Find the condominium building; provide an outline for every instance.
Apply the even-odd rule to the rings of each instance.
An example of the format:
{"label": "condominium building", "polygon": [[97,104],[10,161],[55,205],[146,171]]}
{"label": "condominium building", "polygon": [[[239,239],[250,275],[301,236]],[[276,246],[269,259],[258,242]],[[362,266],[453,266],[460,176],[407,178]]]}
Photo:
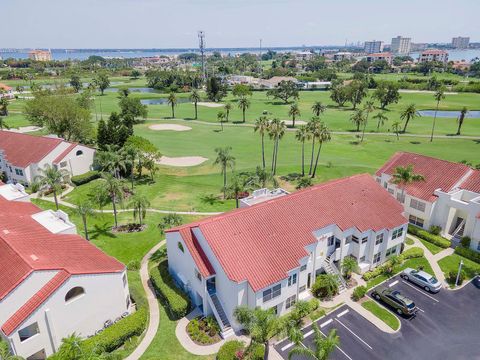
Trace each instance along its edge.
{"label": "condominium building", "polygon": [[452,47],[456,49],[466,49],[469,47],[469,43],[470,39],[469,37],[453,37],[451,43]]}
{"label": "condominium building", "polygon": [[52,59],[51,51],[49,50],[33,50],[29,52],[29,57],[31,60],[40,61],[51,61]]}
{"label": "condominium building", "polygon": [[371,63],[377,61],[385,61],[390,65],[392,64],[393,58],[392,54],[388,52],[384,52],[380,53],[375,53],[367,55],[366,60]]}
{"label": "condominium building", "polygon": [[[402,206],[393,198],[367,173],[331,181],[289,194],[284,191],[261,191],[242,202],[242,208],[168,230],[166,235],[169,270],[179,287],[189,294],[194,305],[199,307],[204,314],[215,316],[222,330],[222,336],[227,337],[241,329],[233,314],[238,305],[253,308],[273,309],[276,314],[281,315],[289,311],[295,302],[312,297],[310,290],[317,276],[323,272],[338,274],[338,266],[347,255],[357,261],[361,272],[370,270],[382,263],[390,256],[400,253],[405,237],[407,225]],[[339,276],[340,289],[345,289],[343,280]]]}
{"label": "condominium building", "polygon": [[410,53],[411,45],[411,38],[402,37],[400,36],[391,39],[391,47],[390,49],[392,53],[402,55],[406,55]]}
{"label": "condominium building", "polygon": [[366,41],[364,44],[364,49],[365,53],[369,54],[374,53],[378,53],[383,51],[384,44],[382,41],[378,41],[375,40],[371,41]]}
{"label": "condominium building", "polygon": [[429,62],[434,61],[441,62],[445,64],[448,62],[448,55],[449,55],[447,51],[435,49],[430,49],[423,51],[420,55],[418,60],[420,63],[425,62]]}

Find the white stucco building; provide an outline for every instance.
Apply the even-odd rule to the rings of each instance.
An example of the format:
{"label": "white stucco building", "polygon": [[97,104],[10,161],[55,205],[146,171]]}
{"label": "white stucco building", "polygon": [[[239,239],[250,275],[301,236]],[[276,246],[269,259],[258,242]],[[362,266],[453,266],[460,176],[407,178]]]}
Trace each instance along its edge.
{"label": "white stucco building", "polygon": [[[480,171],[472,169],[466,165],[442,160],[412,153],[400,152],[394,155],[385,165],[376,172],[376,179],[382,186],[404,206],[405,214],[410,223],[428,230],[433,225],[440,226],[444,237],[457,241],[463,236],[469,236],[471,240],[470,248],[480,252]],[[396,167],[412,165],[415,173],[423,175],[425,180],[408,184],[404,189],[392,183],[392,176]],[[402,199],[402,190],[404,190],[404,196]]]}
{"label": "white stucco building", "polygon": [[127,314],[131,308],[126,269],[124,265],[107,255],[76,233],[75,225],[70,222],[66,213],[48,210],[43,211],[29,202],[27,194],[23,192],[20,184],[0,184],[0,335],[9,345],[12,353],[30,360],[44,359],[58,350],[62,339],[74,333],[83,337],[94,335],[99,330],[104,328],[106,322],[113,321]]}
{"label": "white stucco building", "polygon": [[402,214],[403,210],[400,204],[381,188],[369,174],[363,174],[321,184],[290,194],[276,194],[280,196],[265,196],[264,201],[242,202],[243,208],[166,231],[169,269],[179,286],[189,294],[194,304],[200,308],[205,315],[213,314],[221,327],[223,336],[227,337],[242,327],[234,319],[233,312],[237,306],[272,308],[279,315],[289,311],[296,301],[310,297],[310,289],[320,272],[338,273],[337,265],[346,255],[356,258],[363,273],[380,264],[389,256],[399,253],[406,234],[407,220]]}
{"label": "white stucco building", "polygon": [[435,61],[440,62],[446,64],[448,61],[448,57],[449,55],[447,51],[435,49],[427,49],[421,53],[419,57],[418,62],[422,63],[423,62],[428,62]]}
{"label": "white stucco building", "polygon": [[92,167],[95,149],[76,143],[71,143],[59,138],[44,136],[42,137],[2,130],[0,133],[0,171],[7,175],[8,182],[17,183],[28,185],[32,183],[39,174],[39,169],[43,169],[46,164],[63,169],[72,176],[79,175],[88,172]]}
{"label": "white stucco building", "polygon": [[391,45],[390,49],[392,53],[400,55],[407,55],[410,53],[411,45],[411,38],[404,37],[400,36],[398,36],[391,39]]}

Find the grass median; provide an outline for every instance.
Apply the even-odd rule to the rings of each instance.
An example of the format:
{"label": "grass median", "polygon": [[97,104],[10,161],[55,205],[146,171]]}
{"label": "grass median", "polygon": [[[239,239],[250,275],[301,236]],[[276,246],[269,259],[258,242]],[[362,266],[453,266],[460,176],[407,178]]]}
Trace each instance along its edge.
{"label": "grass median", "polygon": [[362,307],[369,311],[385,323],[394,330],[396,330],[400,327],[400,323],[397,317],[390,312],[384,308],[380,306],[372,300],[369,300],[362,303]]}

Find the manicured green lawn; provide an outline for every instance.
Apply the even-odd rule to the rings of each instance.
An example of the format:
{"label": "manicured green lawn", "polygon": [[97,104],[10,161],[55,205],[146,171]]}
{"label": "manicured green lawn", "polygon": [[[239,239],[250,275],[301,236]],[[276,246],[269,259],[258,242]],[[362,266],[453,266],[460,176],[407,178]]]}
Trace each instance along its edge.
{"label": "manicured green lawn", "polygon": [[473,278],[475,275],[480,274],[480,264],[474,262],[457,254],[453,254],[448,256],[441,259],[438,263],[441,269],[444,273],[447,279],[448,277],[448,273],[452,271],[457,273],[460,261],[463,260],[463,266],[462,268],[466,276],[466,280]]}
{"label": "manicured green lawn", "polygon": [[376,316],[394,330],[396,330],[400,327],[400,323],[397,317],[390,312],[384,308],[380,306],[372,300],[369,300],[362,303],[362,307],[366,309]]}
{"label": "manicured green lawn", "polygon": [[434,255],[438,253],[444,249],[432,243],[420,238],[417,239]]}
{"label": "manicured green lawn", "polygon": [[405,243],[407,245],[414,245],[414,241],[412,239],[408,238],[406,238]]}

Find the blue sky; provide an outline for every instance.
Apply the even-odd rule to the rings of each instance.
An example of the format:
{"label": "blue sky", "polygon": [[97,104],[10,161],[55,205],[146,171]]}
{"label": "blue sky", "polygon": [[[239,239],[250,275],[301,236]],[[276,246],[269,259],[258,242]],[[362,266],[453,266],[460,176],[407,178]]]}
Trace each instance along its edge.
{"label": "blue sky", "polygon": [[206,31],[207,47],[257,47],[261,37],[265,47],[276,46],[344,44],[346,39],[350,42],[362,41],[375,39],[390,42],[391,37],[398,35],[412,37],[414,42],[449,42],[452,36],[465,35],[470,36],[472,41],[480,41],[480,29],[478,18],[480,11],[480,1],[476,0],[362,0],[189,0],[0,0],[0,14],[1,28],[9,34],[0,38],[0,47],[91,48],[166,48],[197,47],[197,29]]}

